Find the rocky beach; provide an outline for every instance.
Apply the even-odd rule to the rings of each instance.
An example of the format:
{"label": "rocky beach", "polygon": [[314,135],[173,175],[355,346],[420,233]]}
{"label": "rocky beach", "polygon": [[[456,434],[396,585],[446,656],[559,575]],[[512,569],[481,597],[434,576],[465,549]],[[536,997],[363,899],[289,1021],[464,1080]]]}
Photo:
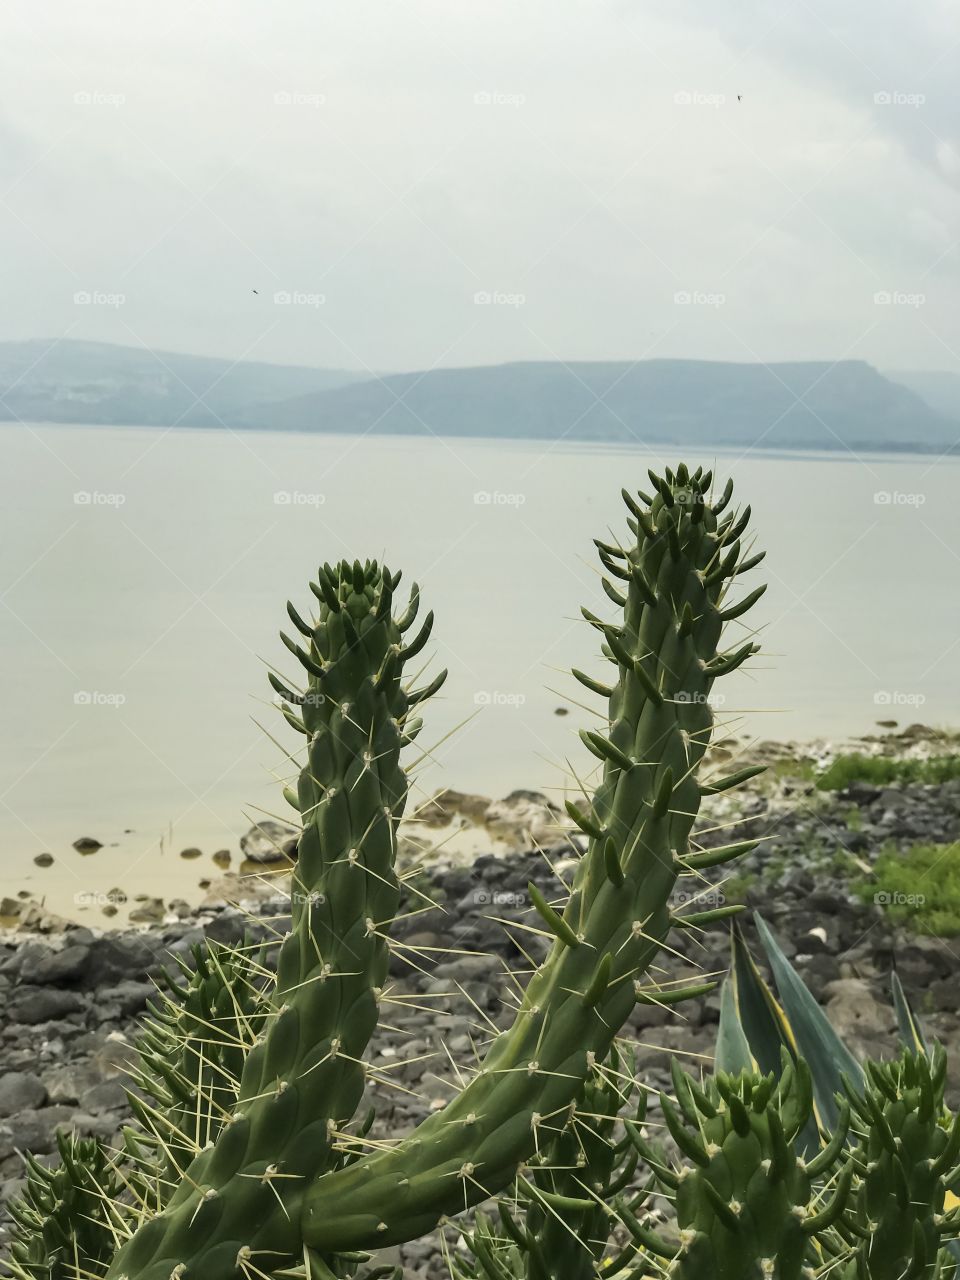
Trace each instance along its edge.
{"label": "rocky beach", "polygon": [[[957,759],[957,737],[917,725],[838,747],[726,742],[714,750],[715,760],[762,761],[768,771],[733,798],[713,797],[698,826],[705,846],[752,838],[761,843],[733,873],[685,882],[678,909],[744,902],[744,933],[753,940],[752,909],[761,913],[855,1055],[889,1056],[896,1041],[888,978],[894,965],[929,1037],[941,1040],[950,1055],[950,1092],[960,1098],[960,1017],[955,996],[960,957],[960,914],[953,925],[951,889],[960,837],[960,775],[941,762]],[[245,875],[230,872],[210,881],[201,905],[145,899],[119,929],[108,915],[83,923],[58,918],[30,897],[6,901],[0,947],[0,1200],[5,1205],[21,1186],[26,1152],[51,1161],[58,1129],[68,1127],[112,1141],[128,1114],[125,1085],[140,1017],[163,971],[208,939],[226,943],[282,937],[287,921],[285,887],[296,834],[263,823],[244,838]],[[423,804],[401,843],[407,895],[397,922],[384,1022],[372,1043],[381,1083],[370,1090],[378,1113],[374,1133],[396,1137],[452,1097],[457,1069],[474,1063],[491,1031],[512,1018],[511,989],[547,947],[543,934],[530,931],[528,882],[556,898],[559,879],[569,882],[581,849],[554,802],[535,792],[517,791],[500,802],[447,790]],[[667,1084],[672,1054],[709,1069],[720,1006],[716,992],[674,1010],[639,1004],[626,1030],[646,1079],[654,1087]],[[730,954],[727,929],[682,934],[661,978],[723,974]],[[437,1236],[404,1245],[399,1254],[410,1277],[447,1275]],[[834,787],[822,783],[839,758],[890,762],[885,766],[850,766]],[[912,893],[901,875],[892,889],[884,878],[890,867],[916,870]],[[942,851],[918,862],[916,851]]]}

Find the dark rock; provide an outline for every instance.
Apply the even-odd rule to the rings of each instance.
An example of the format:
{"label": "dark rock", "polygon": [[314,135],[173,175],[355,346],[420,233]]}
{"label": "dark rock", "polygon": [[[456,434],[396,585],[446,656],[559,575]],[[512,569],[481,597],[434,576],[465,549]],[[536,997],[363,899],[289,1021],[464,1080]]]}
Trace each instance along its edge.
{"label": "dark rock", "polygon": [[148,1002],[157,993],[154,984],[147,982],[138,982],[130,980],[98,992],[98,1002],[115,1007],[121,1016],[129,1017],[142,1011]]}
{"label": "dark rock", "polygon": [[49,987],[31,987],[21,986],[15,990],[7,1005],[9,1017],[14,1021],[30,1025],[36,1025],[62,1018],[70,1014],[82,1011],[87,1007],[83,997],[75,992]]}
{"label": "dark rock", "polygon": [[56,1136],[58,1131],[70,1129],[73,1125],[74,1113],[72,1108],[67,1106],[52,1106],[41,1109],[25,1109],[10,1117],[4,1123],[3,1128],[9,1135],[10,1151],[6,1151],[5,1144],[0,1136],[0,1154],[6,1155],[16,1151],[27,1151],[39,1155],[47,1155],[56,1151]]}
{"label": "dark rock", "polygon": [[298,834],[296,830],[274,820],[266,819],[255,824],[240,840],[241,851],[246,859],[258,863],[282,862],[287,857],[294,857],[296,853]]}
{"label": "dark rock", "polygon": [[128,1104],[125,1089],[119,1080],[106,1080],[87,1088],[81,1095],[79,1101],[86,1110],[92,1113],[97,1113],[109,1111],[124,1111],[128,1109]]}
{"label": "dark rock", "polygon": [[128,933],[122,934],[115,933],[103,936],[92,943],[89,961],[84,974],[84,985],[90,989],[110,984],[126,979],[140,979],[151,973],[157,972],[164,962],[164,949],[158,941],[145,934]]}
{"label": "dark rock", "polygon": [[25,1109],[39,1107],[46,1101],[47,1091],[41,1079],[35,1074],[28,1072],[8,1072],[0,1077],[0,1116],[7,1117]]}
{"label": "dark rock", "polygon": [[78,852],[85,855],[94,853],[103,847],[102,843],[97,839],[90,837],[81,837],[73,842],[73,848]]}
{"label": "dark rock", "polygon": [[163,898],[149,898],[130,911],[128,918],[131,923],[158,924],[163,921],[165,912]]}
{"label": "dark rock", "polygon": [[23,966],[20,979],[38,985],[68,983],[81,978],[90,957],[90,950],[89,946],[71,944],[58,951],[49,952],[32,964]]}
{"label": "dark rock", "polygon": [[234,945],[240,942],[243,938],[247,928],[247,919],[243,914],[237,911],[227,910],[222,912],[208,924],[205,930],[206,936],[213,941],[229,945]]}

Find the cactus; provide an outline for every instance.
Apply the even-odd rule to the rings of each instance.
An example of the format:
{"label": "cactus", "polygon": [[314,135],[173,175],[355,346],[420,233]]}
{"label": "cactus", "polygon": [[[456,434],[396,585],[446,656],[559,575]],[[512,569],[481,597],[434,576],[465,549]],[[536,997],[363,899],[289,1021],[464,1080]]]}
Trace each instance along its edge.
{"label": "cactus", "polygon": [[305,688],[292,688],[271,671],[270,684],[285,702],[284,718],[308,738],[307,759],[293,803],[304,822],[293,879],[291,931],[279,950],[276,981],[263,1029],[244,1058],[235,1106],[215,1139],[192,1159],[163,1213],[146,1220],[116,1257],[110,1275],[155,1280],[190,1274],[210,1280],[248,1274],[303,1255],[298,1203],[311,1178],[344,1162],[337,1144],[351,1141],[347,1130],[365,1086],[362,1056],[377,1020],[378,995],[387,972],[388,952],[383,925],[395,915],[400,891],[396,873],[396,827],[406,804],[407,782],[399,763],[401,747],[417,735],[413,707],[441,685],[444,673],[418,692],[402,686],[403,669],[428,640],[433,618],[429,614],[416,638],[404,645],[404,633],[417,617],[418,590],[400,619],[392,616],[393,595],[399,579],[377,562],[323,567],[312,589],[319,603],[317,622],[307,623],[291,604],[287,611],[306,644],[282,637],[307,674]]}
{"label": "cactus", "polygon": [[130,1074],[138,1092],[128,1091],[129,1103],[139,1124],[125,1128],[121,1168],[136,1199],[152,1213],[161,1212],[193,1157],[216,1138],[234,1108],[244,1059],[261,1032],[269,1007],[262,991],[270,976],[264,965],[264,948],[233,947],[209,942],[193,949],[193,968],[178,956],[179,979],[164,974],[166,989],[160,986],[156,1000],[149,1004],[147,1018],[137,1044],[138,1063]]}
{"label": "cactus", "polygon": [[623,612],[622,626],[610,625],[584,610],[603,638],[602,650],[616,671],[612,688],[576,672],[587,686],[607,699],[609,732],[581,735],[603,765],[603,778],[587,808],[570,803],[568,811],[590,840],[561,913],[530,891],[543,926],[554,939],[549,956],[531,980],[512,1028],[495,1038],[477,1075],[451,1104],[422,1123],[410,1139],[315,1182],[304,1198],[303,1233],[306,1244],[322,1253],[391,1244],[431,1230],[443,1215],[456,1213],[504,1188],[536,1148],[541,1120],[571,1105],[594,1062],[603,1058],[637,999],[645,997],[643,978],[675,924],[698,927],[729,912],[726,908],[675,920],[667,904],[678,875],[741,853],[743,844],[705,854],[690,851],[689,837],[702,794],[729,788],[753,773],[751,769],[700,787],[697,774],[713,725],[708,696],[715,679],[742,664],[758,648],[751,642],[718,657],[717,648],[724,620],[741,616],[759,592],[726,609],[722,599],[728,580],[757,560],[742,561],[740,541],[750,510],[719,523],[716,512],[729,501],[731,485],[715,508],[707,500],[710,478],[681,468],[663,478],[651,474],[656,493],[647,511],[625,492],[637,541],[629,548],[600,543],[601,562],[623,587],[605,586]]}
{"label": "cactus", "polygon": [[[634,1135],[645,1114],[645,1094],[638,1088],[629,1060],[615,1046],[606,1062],[595,1069],[569,1112],[544,1127],[542,1146],[513,1185],[511,1197],[498,1199],[499,1227],[478,1210],[474,1231],[463,1236],[474,1262],[450,1262],[455,1280],[592,1280],[606,1249],[613,1219],[612,1202],[630,1187],[639,1163],[639,1150]],[[629,1210],[636,1213],[647,1197],[648,1187],[630,1194]],[[633,1122],[621,1123],[620,1114],[633,1100]],[[613,1274],[612,1262],[604,1264],[603,1274]]]}
{"label": "cactus", "polygon": [[847,1200],[854,1170],[840,1162],[849,1113],[842,1110],[838,1128],[822,1151],[808,1162],[803,1159],[795,1142],[812,1116],[813,1100],[809,1071],[801,1058],[794,1065],[786,1054],[779,1082],[773,1072],[763,1077],[746,1070],[735,1076],[720,1072],[702,1087],[674,1068],[675,1103],[661,1093],[661,1104],[667,1127],[681,1153],[691,1162],[678,1172],[651,1161],[664,1186],[674,1193],[681,1246],[677,1249],[622,1211],[636,1241],[652,1254],[671,1261],[670,1274],[681,1280],[793,1280],[812,1275],[818,1256],[814,1239],[839,1219]]}
{"label": "cactus", "polygon": [[847,1081],[846,1092],[854,1113],[853,1129],[857,1144],[850,1156],[850,1167],[857,1172],[858,1186],[852,1210],[838,1224],[838,1234],[853,1247],[854,1259],[840,1274],[852,1280],[891,1280],[952,1275],[955,1263],[943,1247],[960,1236],[960,1210],[944,1211],[948,1188],[960,1178],[960,1114],[950,1117],[943,1106],[946,1060],[942,1047],[936,1044],[929,1058],[906,1049],[892,1063],[867,1063],[866,1087],[860,1092]]}
{"label": "cactus", "polygon": [[[754,770],[701,783],[697,776],[712,730],[711,687],[757,651],[752,641],[718,654],[722,625],[745,614],[762,587],[731,606],[725,598],[731,582],[762,558],[741,552],[749,512],[726,514],[732,486],[713,504],[710,476],[681,467],[652,478],[654,498],[625,494],[632,537],[625,546],[599,543],[605,589],[623,616],[613,625],[585,611],[614,670],[610,686],[576,671],[581,682],[608,702],[608,732],[581,735],[603,767],[594,798],[568,807],[589,842],[564,901],[549,903],[531,886],[531,899],[552,950],[529,983],[513,1027],[495,1038],[478,1072],[459,1097],[398,1145],[366,1155],[354,1115],[368,1075],[363,1061],[387,968],[389,926],[397,910],[396,833],[408,793],[400,752],[420,731],[414,709],[442,684],[443,674],[415,691],[402,677],[431,635],[432,614],[412,641],[404,639],[418,612],[418,590],[399,618],[391,610],[399,576],[374,562],[324,566],[312,588],[319,607],[311,621],[287,606],[299,639],[282,638],[307,674],[299,686],[270,673],[285,719],[306,738],[306,759],[296,792],[285,793],[303,821],[293,881],[291,931],[280,947],[275,985],[250,983],[240,968],[223,989],[242,987],[253,1003],[219,1007],[256,1023],[221,1094],[210,1076],[168,1070],[147,1038],[145,1080],[163,1099],[161,1123],[148,1104],[126,1154],[142,1170],[146,1133],[165,1162],[156,1182],[178,1185],[134,1204],[128,1239],[109,1265],[109,1280],[233,1280],[237,1276],[328,1278],[352,1273],[367,1250],[417,1237],[439,1221],[509,1186],[576,1101],[638,999],[672,1003],[685,993],[662,990],[645,976],[674,927],[701,928],[730,909],[676,917],[668,905],[676,880],[743,853],[753,841],[703,852],[690,837],[701,796],[734,787]],[[190,1145],[181,1122],[192,1097],[209,1121]]]}
{"label": "cactus", "polygon": [[49,1170],[32,1157],[27,1157],[27,1183],[23,1195],[9,1205],[14,1226],[9,1271],[18,1280],[76,1280],[80,1277],[102,1277],[122,1235],[124,1219],[118,1201],[122,1187],[104,1147],[94,1138],[79,1138],[58,1133],[57,1143],[60,1165]]}

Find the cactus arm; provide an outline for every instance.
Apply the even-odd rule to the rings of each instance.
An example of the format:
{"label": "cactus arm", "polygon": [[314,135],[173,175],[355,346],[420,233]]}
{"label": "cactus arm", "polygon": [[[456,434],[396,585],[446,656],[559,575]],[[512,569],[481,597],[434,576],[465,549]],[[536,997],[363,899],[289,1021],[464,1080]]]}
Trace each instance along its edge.
{"label": "cactus arm", "polygon": [[[668,901],[685,857],[702,790],[696,777],[713,725],[708,698],[717,668],[724,586],[738,564],[739,542],[720,530],[706,495],[681,467],[661,481],[649,511],[637,515],[638,542],[625,555],[630,577],[621,627],[595,621],[617,678],[609,699],[609,738],[616,750],[607,754],[590,813],[574,810],[590,841],[562,916],[577,942],[558,935],[544,964],[529,983],[514,1025],[495,1039],[476,1077],[451,1104],[430,1118],[393,1150],[361,1159],[352,1166],[317,1179],[305,1194],[302,1227],[305,1242],[322,1253],[399,1243],[431,1230],[443,1215],[455,1213],[505,1187],[536,1147],[536,1116],[556,1114],[574,1100],[594,1062],[603,1058],[634,1005],[635,987],[669,935],[673,923]],[[619,865],[611,876],[609,840]]]}
{"label": "cactus arm", "polygon": [[[418,695],[402,687],[402,632],[390,609],[397,578],[373,563],[322,568],[314,593],[320,603],[318,621],[312,629],[297,615],[294,626],[310,629],[309,649],[287,641],[307,673],[305,692],[292,692],[295,709],[285,708],[287,717],[307,734],[307,760],[299,780],[297,799],[303,825],[293,879],[291,931],[279,949],[277,981],[265,1027],[246,1056],[234,1112],[213,1143],[190,1163],[165,1212],[145,1222],[114,1259],[109,1278],[135,1280],[221,1280],[264,1271],[302,1254],[298,1204],[309,1178],[342,1162],[335,1139],[357,1108],[366,1080],[362,1056],[377,1020],[378,993],[386,975],[389,956],[382,925],[395,915],[400,893],[395,871],[396,827],[404,808],[408,785],[399,761],[408,707]],[[403,619],[413,621],[414,605]]]}

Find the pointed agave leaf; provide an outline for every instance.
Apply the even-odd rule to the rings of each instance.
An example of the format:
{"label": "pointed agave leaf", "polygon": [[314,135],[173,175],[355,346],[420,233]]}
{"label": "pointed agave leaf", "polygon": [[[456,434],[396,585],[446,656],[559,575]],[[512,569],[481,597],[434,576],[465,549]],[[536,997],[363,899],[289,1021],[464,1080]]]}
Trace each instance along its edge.
{"label": "pointed agave leaf", "polygon": [[784,954],[762,918],[755,913],[755,920],[760,938],[766,952],[795,1042],[797,1052],[806,1060],[812,1076],[817,1120],[822,1130],[832,1132],[836,1126],[838,1115],[835,1094],[842,1091],[841,1077],[845,1075],[857,1089],[862,1087],[864,1077],[860,1064],[840,1039],[811,993]]}
{"label": "pointed agave leaf", "polygon": [[920,1024],[907,999],[895,968],[891,976],[891,988],[901,1041],[907,1047],[917,1054],[928,1055],[929,1049]]}
{"label": "pointed agave leaf", "polygon": [[722,984],[719,1024],[715,1053],[715,1070],[737,1075],[744,1070],[754,1071],[755,1063],[739,1016],[735,986],[732,978],[728,976]]}
{"label": "pointed agave leaf", "polygon": [[781,1048],[786,1047],[792,1058],[797,1056],[797,1050],[786,1015],[763,977],[747,947],[739,926],[735,926],[733,934],[731,974],[737,1015],[752,1056],[761,1075],[773,1072],[778,1077],[781,1071]]}

